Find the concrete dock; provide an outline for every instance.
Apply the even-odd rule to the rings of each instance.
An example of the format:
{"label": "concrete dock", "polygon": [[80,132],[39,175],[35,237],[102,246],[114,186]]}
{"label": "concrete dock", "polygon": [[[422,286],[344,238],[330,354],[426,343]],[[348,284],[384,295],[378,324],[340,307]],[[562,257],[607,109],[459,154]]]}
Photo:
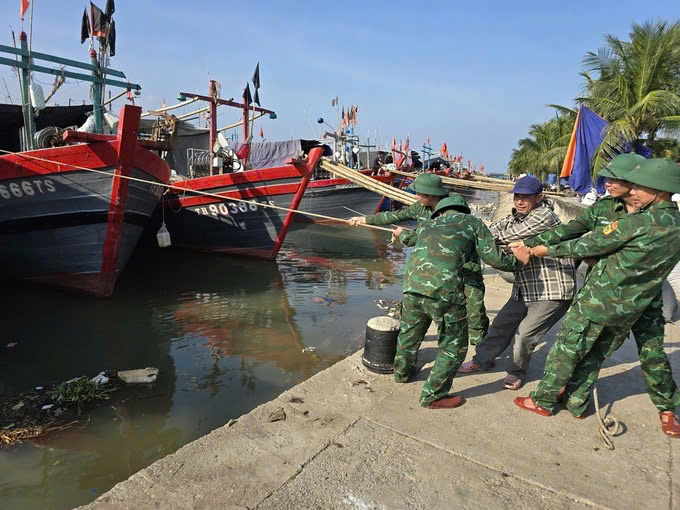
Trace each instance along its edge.
{"label": "concrete dock", "polygon": [[[512,401],[515,396],[528,394],[540,379],[546,355],[559,325],[549,333],[550,343],[539,346],[531,364],[530,380],[518,393],[502,389],[507,359],[502,358],[491,372],[456,376],[453,390],[466,398],[464,406],[453,410],[427,410],[418,406],[418,398],[437,351],[433,335],[421,346],[420,371],[412,383],[396,385],[391,376],[371,373],[362,366],[360,351],[238,419],[234,425],[222,427],[145,468],[83,508],[94,509],[218,509],[346,509],[523,508],[680,509],[680,441],[668,439],[661,431],[658,415],[644,390],[635,345],[631,339],[609,359],[601,372],[598,387],[601,407],[616,416],[624,424],[624,433],[613,439],[616,449],[610,452],[596,433],[597,419],[591,406],[586,420],[576,420],[565,410],[548,419],[516,408]],[[509,296],[511,286],[496,276],[487,276],[486,305],[492,317]],[[666,328],[666,349],[671,357],[676,381],[680,381],[679,325]]]}

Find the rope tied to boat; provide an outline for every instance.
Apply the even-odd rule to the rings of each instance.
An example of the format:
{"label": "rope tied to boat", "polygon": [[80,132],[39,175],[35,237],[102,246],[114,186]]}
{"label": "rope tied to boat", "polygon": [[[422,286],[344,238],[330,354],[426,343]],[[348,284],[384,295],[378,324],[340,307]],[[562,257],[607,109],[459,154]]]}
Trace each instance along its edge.
{"label": "rope tied to boat", "polygon": [[[280,206],[222,195],[203,191],[177,187],[173,185],[130,176],[120,175],[116,175],[106,171],[84,167],[70,163],[61,162],[30,155],[20,152],[14,152],[0,149],[0,153],[17,156],[28,159],[52,164],[58,167],[71,168],[95,173],[105,175],[110,178],[118,178],[166,188],[167,192],[173,191],[174,192],[194,193],[196,195],[234,201],[261,207],[284,211],[337,222],[347,224],[346,220],[339,218]],[[392,229],[374,225],[361,224],[362,227],[377,230],[392,232]]]}

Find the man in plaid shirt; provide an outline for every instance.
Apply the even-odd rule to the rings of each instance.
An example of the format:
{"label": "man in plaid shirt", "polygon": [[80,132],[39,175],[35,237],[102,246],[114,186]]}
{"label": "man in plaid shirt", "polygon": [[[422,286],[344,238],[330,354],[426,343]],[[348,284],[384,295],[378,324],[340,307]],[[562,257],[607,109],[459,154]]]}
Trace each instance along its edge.
{"label": "man in plaid shirt", "polygon": [[[466,373],[487,370],[493,366],[497,357],[515,340],[512,356],[512,363],[504,382],[504,388],[518,390],[526,378],[530,358],[534,349],[548,331],[566,312],[575,293],[575,264],[573,259],[542,258],[534,257],[529,264],[516,272],[511,297],[498,313],[483,341],[476,346],[476,352],[472,360],[461,365],[459,372]],[[512,190],[514,209],[510,215],[492,224],[489,228],[499,244],[506,245],[511,242],[526,239],[550,229],[561,223],[552,208],[552,204],[543,198],[541,182],[536,177],[526,176],[517,180]]]}

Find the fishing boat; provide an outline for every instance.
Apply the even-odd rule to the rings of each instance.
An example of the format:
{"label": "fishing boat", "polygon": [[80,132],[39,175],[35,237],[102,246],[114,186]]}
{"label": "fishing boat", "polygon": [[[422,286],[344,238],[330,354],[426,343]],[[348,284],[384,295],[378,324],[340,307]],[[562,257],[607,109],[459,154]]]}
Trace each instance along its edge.
{"label": "fishing boat", "polygon": [[[218,85],[212,80],[208,96],[185,92],[180,93],[181,105],[198,100],[208,102],[210,129],[186,131],[188,136],[174,138],[173,150],[168,153],[168,161],[177,175],[173,188],[163,199],[162,216],[157,221],[166,225],[172,245],[201,251],[272,259],[276,257],[293,222],[326,221],[330,218],[345,219],[358,214],[370,214],[376,211],[381,202],[380,197],[349,180],[335,177],[317,166],[323,155],[331,155],[328,147],[313,141],[299,140],[253,143],[251,125],[255,115],[266,115],[276,119],[275,112],[252,104],[248,86],[244,92],[242,103],[217,98]],[[235,125],[243,125],[243,145],[233,147],[217,128],[217,108],[220,104],[243,109],[243,120]],[[380,176],[378,180],[389,183],[394,177]],[[259,88],[259,66],[253,84]],[[167,116],[168,107],[156,111]],[[174,122],[174,131],[178,132],[178,125]]]}
{"label": "fishing boat", "polygon": [[[18,56],[17,60],[0,57],[0,63],[18,68],[21,80],[23,103],[22,151],[1,151],[0,164],[0,273],[8,278],[26,280],[100,296],[111,295],[118,277],[129,259],[146,224],[160,200],[164,186],[169,182],[170,169],[162,159],[142,146],[136,137],[142,108],[126,104],[120,112],[115,136],[103,134],[103,85],[139,90],[139,85],[109,78],[113,76],[125,79],[124,73],[104,67],[93,49],[89,52],[93,63],[86,64],[29,50],[26,33],[21,32],[21,48],[0,45],[0,51]],[[34,133],[34,110],[29,98],[30,72],[42,72],[93,82],[92,133],[51,128],[47,137],[44,130]],[[92,76],[63,69],[52,69],[32,63],[39,59],[92,71]],[[105,56],[111,47],[101,43],[99,57]]]}

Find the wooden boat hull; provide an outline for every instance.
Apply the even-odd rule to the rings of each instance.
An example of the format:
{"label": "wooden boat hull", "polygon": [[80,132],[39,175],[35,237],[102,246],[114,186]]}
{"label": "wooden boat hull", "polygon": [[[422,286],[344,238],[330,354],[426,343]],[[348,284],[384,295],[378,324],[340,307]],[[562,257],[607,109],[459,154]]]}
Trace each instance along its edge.
{"label": "wooden boat hull", "polygon": [[[275,258],[284,240],[293,219],[293,213],[255,205],[257,203],[276,205],[290,209],[298,208],[316,166],[324,150],[319,148],[311,150],[306,162],[298,161],[285,166],[191,179],[175,183],[174,193],[169,194],[163,202],[163,215],[173,246],[208,252],[235,255],[243,255],[267,259]],[[212,196],[191,193],[192,189]],[[244,203],[233,199],[247,200],[254,203]]]}
{"label": "wooden boat hull", "polygon": [[[138,124],[140,108],[126,106],[120,120],[121,130],[117,139],[26,152],[0,157],[0,273],[5,277],[32,281],[105,297],[112,293],[118,276],[128,261],[146,224],[158,203],[169,177],[169,169],[163,160],[136,144],[135,128]],[[129,181],[126,175],[149,182]]]}

